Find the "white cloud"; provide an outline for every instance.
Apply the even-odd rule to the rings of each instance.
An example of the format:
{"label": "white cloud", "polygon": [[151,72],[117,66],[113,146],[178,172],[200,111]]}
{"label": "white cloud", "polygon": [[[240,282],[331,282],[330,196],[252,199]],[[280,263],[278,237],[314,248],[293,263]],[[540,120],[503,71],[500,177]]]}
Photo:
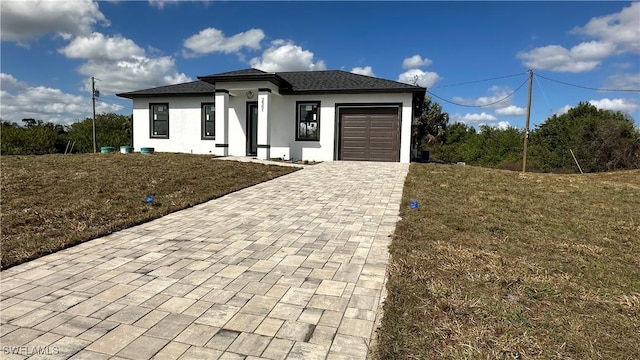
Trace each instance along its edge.
{"label": "white cloud", "polygon": [[281,39],[272,41],[269,47],[263,53],[261,57],[256,57],[250,60],[250,65],[255,68],[267,72],[290,71],[321,70],[327,69],[324,61],[320,60],[314,62],[314,53],[299,46],[290,41],[280,40]]}
{"label": "white cloud", "polygon": [[78,58],[100,60],[115,60],[126,59],[135,56],[143,56],[145,51],[134,43],[132,40],[124,38],[119,35],[112,37],[105,37],[103,34],[95,32],[89,36],[81,36],[77,37],[65,47],[58,51],[69,58]]}
{"label": "white cloud", "polygon": [[634,2],[620,12],[604,16],[593,18],[583,27],[577,27],[572,30],[572,33],[588,35],[598,40],[615,44],[622,51],[628,51],[640,54],[640,2]]}
{"label": "white cloud", "polygon": [[523,115],[527,112],[525,108],[518,107],[514,105],[509,105],[509,106],[501,108],[496,108],[495,113],[499,115],[510,116],[516,116]]}
{"label": "white cloud", "polygon": [[192,36],[184,41],[184,47],[190,51],[183,51],[184,57],[193,57],[214,52],[221,52],[227,54],[237,52],[243,48],[247,48],[256,50],[260,48],[260,42],[266,37],[262,29],[251,29],[245,32],[241,32],[226,38],[222,31],[214,28],[207,28]]}
{"label": "white cloud", "polygon": [[497,108],[503,108],[511,106],[512,98],[507,96],[513,93],[513,89],[507,86],[501,86],[493,85],[488,90],[490,94],[489,96],[485,96],[474,99],[468,98],[464,98],[456,96],[453,97],[453,101],[462,104],[466,105],[483,106]]}
{"label": "white cloud", "polygon": [[[15,79],[12,75],[2,73],[1,77],[3,82],[3,88],[0,92],[0,111],[3,120],[20,123],[23,118],[28,118],[61,124],[68,124],[92,116],[92,103],[90,95],[81,96],[65,93],[60,90],[43,86],[31,86]],[[117,112],[124,109],[123,105],[100,101],[96,105],[96,113],[111,112]],[[5,78],[21,86],[14,87],[7,91],[4,84]]]}
{"label": "white cloud", "polygon": [[416,54],[408,58],[405,58],[402,65],[404,69],[412,69],[429,66],[432,62],[431,60],[427,58],[423,59],[422,58],[421,56]]}
{"label": "white cloud", "polygon": [[354,67],[351,71],[351,73],[375,77],[375,74],[374,74],[371,66],[367,66],[363,67]]}
{"label": "white cloud", "polygon": [[485,125],[503,130],[504,130],[512,126],[508,121],[500,121],[493,115],[484,112],[480,113],[469,113],[462,115],[458,113],[452,114],[450,117],[451,122],[453,123],[457,122],[476,127],[477,128]]}
{"label": "white cloud", "polygon": [[560,72],[569,72],[576,73],[590,71],[594,69],[600,64],[602,60],[614,54],[616,49],[614,44],[609,42],[602,42],[593,41],[580,43],[569,50],[559,45],[550,45],[533,49],[527,52],[519,52],[516,57],[521,59],[526,66],[534,69],[545,70]]}
{"label": "white cloud", "polygon": [[640,89],[640,73],[630,74],[632,73],[622,73],[609,76],[605,81],[604,88],[615,89],[637,90]]}
{"label": "white cloud", "polygon": [[428,88],[433,86],[441,78],[438,74],[434,72],[426,72],[419,69],[410,69],[405,72],[400,74],[397,81],[408,84],[416,84],[420,86]]}
{"label": "white cloud", "polygon": [[573,106],[567,105],[564,106],[557,110],[554,114],[558,115],[562,115],[567,113],[572,107]]}
{"label": "white cloud", "polygon": [[640,110],[640,105],[637,100],[629,99],[624,99],[620,98],[614,99],[604,98],[597,100],[590,100],[589,103],[598,108],[603,110],[622,111],[620,112],[631,113]]}
{"label": "white cloud", "polygon": [[[629,114],[640,110],[640,105],[637,99],[625,99],[619,98],[615,99],[603,98],[604,99],[593,100],[589,100],[588,103],[594,106],[599,109],[606,110],[619,111],[624,112]],[[565,114],[575,106],[566,105],[559,109],[554,113],[557,115],[561,115]]]}
{"label": "white cloud", "polygon": [[97,2],[89,0],[59,1],[54,0],[34,1],[28,0],[19,1],[0,1],[0,13],[2,13],[2,20],[0,24],[1,40],[6,41],[15,41],[24,45],[31,41],[49,33],[57,34],[67,39],[74,35],[87,35],[91,33],[94,26],[99,23],[108,27],[109,22],[99,9]]}
{"label": "white cloud", "polygon": [[477,113],[468,113],[463,116],[457,113],[452,116],[453,120],[458,122],[462,122],[468,124],[488,122],[492,122],[497,121],[497,118],[493,115],[483,112],[479,114]]}
{"label": "white cloud", "polygon": [[500,121],[494,126],[501,130],[505,130],[511,127],[510,123],[507,121]]}
{"label": "white cloud", "polygon": [[[105,36],[99,33],[94,33],[89,36],[83,37],[77,37],[67,46],[58,51],[70,58],[79,58],[88,60],[78,68],[78,72],[88,78],[93,76],[99,79],[98,85],[101,92],[107,94],[112,94],[158,86],[191,81],[190,77],[177,71],[174,57],[166,56],[159,56],[153,57],[146,55],[145,51],[131,40],[118,35],[113,37]],[[87,81],[82,89],[90,92],[91,86]]]}
{"label": "white cloud", "polygon": [[[99,79],[98,85],[101,92],[111,94],[136,90],[164,85],[174,84],[192,81],[190,77],[177,71],[174,58],[167,56],[154,58],[150,58],[143,56],[135,56],[125,60],[115,61],[108,61],[90,60],[78,68],[79,73],[88,77],[93,76]],[[85,90],[90,89],[90,83],[85,84]]]}
{"label": "white cloud", "polygon": [[600,65],[603,59],[619,54],[630,52],[635,53],[640,53],[640,2],[635,2],[618,13],[592,18],[585,26],[573,28],[570,32],[574,34],[585,35],[593,41],[583,42],[569,49],[559,45],[550,45],[527,51],[520,52],[515,56],[522,60],[525,65],[531,68],[561,72],[571,72],[575,73],[591,71]]}
{"label": "white cloud", "polygon": [[155,7],[159,9],[163,9],[166,5],[171,5],[176,4],[180,2],[179,0],[148,0],[149,5],[153,7]]}
{"label": "white cloud", "polygon": [[26,89],[28,86],[26,83],[18,80],[16,78],[9,74],[4,73],[0,73],[0,90],[6,90],[4,91],[13,90],[18,90],[18,91]]}

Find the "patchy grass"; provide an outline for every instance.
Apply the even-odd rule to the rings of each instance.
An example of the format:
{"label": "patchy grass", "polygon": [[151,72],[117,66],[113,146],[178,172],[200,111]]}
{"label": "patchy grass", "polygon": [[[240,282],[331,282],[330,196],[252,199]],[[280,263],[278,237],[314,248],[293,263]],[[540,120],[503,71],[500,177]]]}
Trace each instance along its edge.
{"label": "patchy grass", "polygon": [[[25,156],[1,156],[1,265],[3,269],[28,260],[122,229],[216,198],[237,190],[295,171],[295,168],[228,161],[215,161],[211,156],[159,153],[153,155],[112,153],[106,154]],[[152,203],[145,202],[149,194],[155,196]]]}
{"label": "patchy grass", "polygon": [[[405,186],[399,223],[392,243],[387,297],[376,352],[378,359],[640,359],[640,170],[598,174],[570,175],[526,174],[467,166],[412,164]],[[411,209],[409,205],[414,199],[420,203],[418,209]]]}

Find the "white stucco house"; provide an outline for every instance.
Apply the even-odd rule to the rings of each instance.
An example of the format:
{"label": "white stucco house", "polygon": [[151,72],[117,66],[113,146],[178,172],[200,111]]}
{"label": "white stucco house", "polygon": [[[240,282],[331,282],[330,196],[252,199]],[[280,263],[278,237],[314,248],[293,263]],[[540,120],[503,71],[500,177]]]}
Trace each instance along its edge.
{"label": "white stucco house", "polygon": [[197,77],[198,81],[122,93],[116,95],[133,100],[133,142],[135,148],[154,147],[155,151],[256,157],[260,159],[278,158],[317,161],[350,160],[410,162],[411,125],[414,112],[420,108],[426,88],[383,79],[334,70],[266,73],[255,68]]}

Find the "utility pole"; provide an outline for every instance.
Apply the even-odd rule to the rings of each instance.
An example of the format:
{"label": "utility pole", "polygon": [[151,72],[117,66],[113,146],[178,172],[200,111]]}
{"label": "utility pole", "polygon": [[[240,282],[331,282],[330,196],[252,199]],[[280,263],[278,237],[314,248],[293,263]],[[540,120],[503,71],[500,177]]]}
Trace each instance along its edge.
{"label": "utility pole", "polygon": [[533,71],[529,69],[529,80],[528,93],[527,112],[526,117],[524,137],[523,156],[522,172],[525,173],[526,171],[526,167],[527,151],[528,145],[529,129],[530,121],[531,103],[532,91]]}
{"label": "utility pole", "polygon": [[96,143],[96,126],[95,119],[96,121],[95,106],[96,98],[95,83],[95,79],[92,75],[91,79],[92,81],[92,92],[93,112],[93,149],[95,154],[97,152]]}

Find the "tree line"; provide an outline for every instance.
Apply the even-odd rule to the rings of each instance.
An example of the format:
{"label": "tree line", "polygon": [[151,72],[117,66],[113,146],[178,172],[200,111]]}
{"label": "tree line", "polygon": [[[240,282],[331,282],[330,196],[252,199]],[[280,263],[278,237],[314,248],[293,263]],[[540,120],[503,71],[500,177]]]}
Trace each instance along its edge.
{"label": "tree line", "polygon": [[[69,125],[62,125],[29,118],[22,120],[22,124],[5,121],[0,122],[1,146],[1,155],[37,155],[68,152],[79,153],[86,153],[93,152],[93,119],[89,118]],[[96,145],[98,152],[102,146],[132,146],[132,116],[120,115],[112,113],[96,114]]]}
{"label": "tree line", "polygon": [[[640,131],[628,115],[618,111],[602,110],[588,103],[580,103],[565,114],[552,116],[530,131],[527,161],[527,169],[531,171],[552,172],[577,172],[572,152],[584,172],[598,172],[640,168]],[[413,144],[422,152],[429,152],[430,160],[448,163],[464,162],[468,164],[515,170],[521,170],[522,163],[524,130],[511,127],[503,129],[482,125],[479,130],[471,126],[460,123],[449,124],[449,115],[444,112],[439,104],[426,97],[421,111],[413,122]],[[23,118],[21,126],[14,122],[0,121],[1,155],[16,155],[62,153],[69,151],[72,144],[74,153],[93,153],[93,118],[86,119],[67,126]],[[105,113],[96,116],[96,142],[98,149],[103,146],[132,146],[132,116]]]}
{"label": "tree line", "polygon": [[[588,103],[580,103],[565,114],[552,116],[529,132],[529,139],[527,157],[527,170],[545,172],[577,172],[576,159],[584,172],[600,172],[640,168],[640,130],[635,126],[632,118],[622,112],[599,109]],[[459,123],[448,124],[449,116],[443,112],[440,106],[427,97],[420,114],[414,119],[413,144],[420,150],[429,152],[430,160],[448,163],[464,162],[467,164],[515,170],[522,170],[522,165],[524,130],[511,127],[503,129],[482,125],[478,131],[474,127]]]}

